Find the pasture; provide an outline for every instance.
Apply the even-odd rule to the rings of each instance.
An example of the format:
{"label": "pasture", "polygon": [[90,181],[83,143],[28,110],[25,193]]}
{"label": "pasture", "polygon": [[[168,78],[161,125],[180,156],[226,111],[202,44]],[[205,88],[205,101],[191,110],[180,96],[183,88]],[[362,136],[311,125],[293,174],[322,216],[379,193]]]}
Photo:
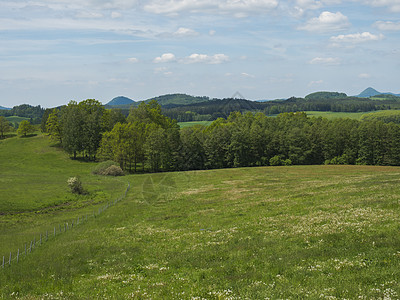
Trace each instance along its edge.
{"label": "pasture", "polygon": [[197,125],[201,125],[206,126],[210,125],[213,122],[211,121],[194,121],[190,122],[180,122],[177,124],[181,127],[179,128],[189,127]]}
{"label": "pasture", "polygon": [[18,123],[18,124],[23,121],[26,120],[28,120],[29,122],[30,118],[15,116],[9,116],[11,117],[6,117],[7,120],[13,124]]}
{"label": "pasture", "polygon": [[[49,159],[37,159],[36,167],[23,160],[20,168],[36,174],[48,174],[36,179],[25,177],[18,182],[18,172],[2,174],[9,169],[1,166],[1,192],[10,197],[15,193],[20,194],[16,205],[2,204],[10,213],[0,216],[2,231],[2,241],[12,239],[16,233],[38,218],[43,222],[64,218],[65,214],[76,214],[91,204],[78,199],[82,205],[54,212],[36,213],[36,209],[52,205],[51,189],[60,201],[68,195],[61,172],[68,176],[80,172],[82,180],[95,195],[104,191],[111,198],[123,192],[128,181],[132,187],[126,199],[109,209],[103,214],[44,244],[16,264],[0,270],[0,297],[28,299],[70,299],[93,298],[118,299],[398,299],[400,295],[400,185],[400,167],[340,166],[303,166],[246,168],[132,175],[119,179],[99,178],[90,174],[91,165],[70,160],[56,149],[45,145],[46,138],[40,136],[32,139],[15,139],[25,144],[24,152],[43,152]],[[26,202],[27,211],[21,215],[10,212],[24,209],[24,199],[36,193],[41,200]],[[10,165],[18,166],[11,153],[6,154],[1,147],[2,163],[8,157]],[[49,190],[41,191],[41,182],[50,184]],[[7,143],[17,143],[11,139],[1,142],[0,147]],[[19,189],[22,183],[30,188]],[[45,166],[47,160],[55,164]],[[3,232],[9,226],[13,230]]]}

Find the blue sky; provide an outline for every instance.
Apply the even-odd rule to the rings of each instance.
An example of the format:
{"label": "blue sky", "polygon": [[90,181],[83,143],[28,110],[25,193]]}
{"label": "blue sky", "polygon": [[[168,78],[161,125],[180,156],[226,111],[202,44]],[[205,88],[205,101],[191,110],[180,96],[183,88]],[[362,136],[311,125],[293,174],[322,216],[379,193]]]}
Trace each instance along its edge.
{"label": "blue sky", "polygon": [[104,103],[121,94],[139,101],[171,92],[220,98],[229,97],[238,91],[249,100],[301,97],[316,91],[340,91],[352,96],[371,86],[382,92],[400,93],[400,0],[285,0],[103,0],[1,0],[0,5],[0,106],[10,107],[25,103],[50,107],[66,104],[71,100],[81,101],[92,97]]}

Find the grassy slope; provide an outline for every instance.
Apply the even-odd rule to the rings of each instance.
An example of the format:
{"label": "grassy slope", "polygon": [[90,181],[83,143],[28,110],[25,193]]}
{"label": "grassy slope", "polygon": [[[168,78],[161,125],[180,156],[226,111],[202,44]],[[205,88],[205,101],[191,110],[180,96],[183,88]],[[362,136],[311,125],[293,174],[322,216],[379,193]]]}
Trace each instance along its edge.
{"label": "grassy slope", "polygon": [[189,127],[197,125],[202,125],[207,126],[211,124],[213,122],[211,121],[193,121],[189,122],[180,122],[177,124],[181,127],[179,128]]}
{"label": "grassy slope", "polygon": [[9,116],[11,117],[6,117],[6,118],[8,121],[14,123],[12,124],[16,123],[19,123],[25,120],[30,120],[30,118],[15,116]]}
{"label": "grassy slope", "polygon": [[330,112],[312,111],[306,111],[307,115],[311,117],[321,117],[330,119],[343,118],[348,118],[353,119],[360,120],[361,116],[367,113],[372,113],[370,112]]}
{"label": "grassy slope", "polygon": [[[329,119],[346,118],[360,120],[363,115],[366,114],[378,112],[379,111],[361,112],[338,112],[310,111],[306,111],[307,115],[310,117],[321,117]],[[275,116],[277,115],[273,115],[271,116]],[[393,110],[388,110],[391,111]]]}
{"label": "grassy slope", "polygon": [[[93,163],[82,162],[71,160],[68,155],[57,148],[51,147],[47,136],[39,135],[33,137],[25,138],[15,137],[0,141],[0,248],[0,254],[4,254],[8,251],[16,251],[35,234],[47,230],[53,229],[53,226],[75,217],[86,211],[91,212],[94,206],[119,196],[127,185],[124,179],[118,178],[106,178],[90,174]],[[81,177],[84,187],[88,191],[88,195],[76,196],[70,193],[67,184],[68,178],[77,175]]]}
{"label": "grassy slope", "polygon": [[0,287],[0,295],[7,297],[12,293],[29,298],[55,297],[82,298],[188,299],[195,297],[207,299],[316,298],[346,298],[351,299],[396,298],[400,296],[400,279],[399,190],[400,168],[390,167],[337,166],[291,166],[134,175],[129,177],[132,187],[127,199],[110,209],[103,215],[46,244],[18,264],[0,271],[0,282],[7,282]]}

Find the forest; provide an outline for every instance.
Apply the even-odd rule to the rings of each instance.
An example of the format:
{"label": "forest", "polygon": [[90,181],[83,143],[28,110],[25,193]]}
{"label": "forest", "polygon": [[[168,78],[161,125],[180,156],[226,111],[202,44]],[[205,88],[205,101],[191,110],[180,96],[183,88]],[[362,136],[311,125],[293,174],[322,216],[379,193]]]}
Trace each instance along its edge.
{"label": "forest", "polygon": [[366,112],[380,110],[400,109],[400,97],[389,95],[379,95],[374,97],[368,98],[350,97],[343,93],[331,92],[317,92],[306,96],[305,98],[292,97],[288,99],[261,102],[230,98],[222,99],[214,99],[199,103],[195,103],[187,105],[163,106],[163,113],[170,118],[176,119],[180,122],[207,120],[215,120],[220,117],[227,118],[233,112],[239,111],[243,113],[248,112],[261,112],[267,115],[275,115],[287,112],[310,111],[350,112]]}
{"label": "forest", "polygon": [[15,106],[10,110],[0,110],[0,116],[8,117],[9,116],[16,116],[30,118],[30,123],[35,124],[40,124],[45,111],[46,110],[39,105],[37,106],[32,106],[27,104],[23,104],[21,105]]}
{"label": "forest", "polygon": [[107,110],[97,100],[89,99],[79,103],[71,102],[60,110],[52,110],[46,121],[46,130],[50,137],[75,158],[79,157],[89,160],[114,160],[127,172],[151,172],[224,168],[278,165],[345,164],[380,165],[400,165],[400,125],[393,122],[393,116],[384,113],[377,117],[366,116],[363,120],[311,118],[303,112],[290,112],[280,114],[276,117],[269,117],[262,113],[248,113],[233,112],[225,119],[220,117],[208,126],[194,126],[180,129],[176,121],[164,115],[159,104],[155,101],[141,104],[137,107],[132,108],[127,119],[119,110]]}

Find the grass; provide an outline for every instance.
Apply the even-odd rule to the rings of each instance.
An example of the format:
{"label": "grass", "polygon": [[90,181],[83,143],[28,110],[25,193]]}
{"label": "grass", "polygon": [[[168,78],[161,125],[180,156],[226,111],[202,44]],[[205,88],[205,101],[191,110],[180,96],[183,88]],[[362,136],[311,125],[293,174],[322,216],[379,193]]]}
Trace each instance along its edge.
{"label": "grass", "polygon": [[181,127],[179,128],[189,127],[197,125],[201,125],[206,126],[210,125],[213,122],[211,121],[194,121],[190,122],[180,122],[177,124]]}
{"label": "grass", "polygon": [[348,118],[358,120],[360,120],[362,115],[366,114],[367,113],[372,113],[370,112],[331,112],[311,111],[306,111],[307,115],[311,117],[321,117],[329,119],[344,118]]}
{"label": "grass", "polygon": [[[95,164],[71,160],[69,156],[58,148],[50,145],[48,137],[44,135],[38,134],[28,138],[14,137],[0,141],[0,224],[0,255],[19,249],[37,233],[52,229],[59,224],[76,218],[84,213],[91,212],[100,204],[114,199],[122,193],[127,184],[122,178],[108,178],[92,175],[91,170]],[[71,193],[67,185],[67,179],[71,177],[79,175],[87,192],[87,195],[75,195]]]}
{"label": "grass", "polygon": [[25,299],[60,298],[70,299],[93,298],[116,299],[235,299],[398,299],[400,295],[400,237],[399,233],[400,201],[399,185],[400,169],[395,167],[341,166],[290,166],[216,170],[133,175],[126,177],[132,185],[127,198],[98,217],[50,241],[23,259],[20,264],[0,270],[0,295],[4,298],[15,297]]}
{"label": "grass", "polygon": [[[344,118],[348,118],[357,120],[361,120],[361,117],[366,114],[374,113],[379,111],[361,112],[340,112],[320,111],[305,111],[308,117],[320,117],[330,119]],[[275,117],[278,115],[269,115]],[[383,110],[382,110],[378,112],[385,111]]]}
{"label": "grass", "polygon": [[6,117],[7,120],[13,124],[16,123],[20,124],[19,123],[25,120],[28,120],[29,122],[30,118],[15,116],[9,116],[11,117]]}

